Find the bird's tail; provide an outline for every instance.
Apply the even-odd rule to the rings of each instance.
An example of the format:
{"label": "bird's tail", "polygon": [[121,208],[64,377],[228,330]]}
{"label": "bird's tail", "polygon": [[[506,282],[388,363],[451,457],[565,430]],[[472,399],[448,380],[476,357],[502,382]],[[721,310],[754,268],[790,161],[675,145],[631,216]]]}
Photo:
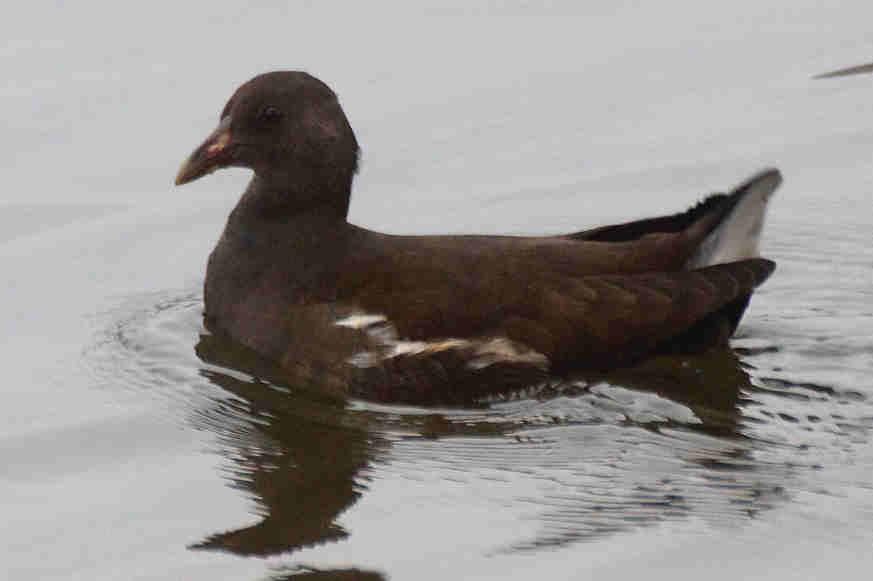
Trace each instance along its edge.
{"label": "bird's tail", "polygon": [[686,263],[686,267],[690,269],[758,257],[758,248],[768,202],[771,196],[781,183],[782,179],[780,172],[775,169],[768,169],[757,174],[740,185],[722,199],[714,213],[707,221],[712,220],[709,232]]}

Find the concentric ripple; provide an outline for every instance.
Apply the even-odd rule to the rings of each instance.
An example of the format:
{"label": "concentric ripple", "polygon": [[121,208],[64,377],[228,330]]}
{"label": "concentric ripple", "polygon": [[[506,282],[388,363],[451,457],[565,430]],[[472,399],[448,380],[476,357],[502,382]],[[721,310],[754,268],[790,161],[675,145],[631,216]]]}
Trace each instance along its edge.
{"label": "concentric ripple", "polygon": [[[278,370],[203,332],[200,320],[203,303],[196,292],[177,292],[131,298],[104,316],[103,330],[85,352],[85,360],[102,386],[148,392],[183,410],[187,425],[214,433],[230,484],[257,501],[259,522],[194,540],[196,546],[245,554],[270,555],[362,535],[403,534],[398,530],[379,530],[393,521],[360,524],[351,508],[373,502],[390,512],[397,506],[415,506],[424,518],[449,503],[476,511],[499,511],[518,531],[488,550],[499,553],[555,547],[670,520],[698,519],[716,526],[737,526],[793,499],[798,492],[837,493],[846,486],[865,486],[860,472],[850,474],[837,468],[869,446],[873,417],[869,385],[853,384],[844,367],[837,376],[804,367],[817,356],[804,353],[804,336],[774,336],[773,329],[786,321],[749,326],[736,343],[741,358],[728,351],[698,357],[665,358],[606,376],[565,378],[468,409],[407,407],[340,399],[307,386],[287,384]],[[845,344],[838,349],[847,362],[862,356]],[[815,380],[797,381],[802,374]]]}
{"label": "concentric ripple", "polygon": [[202,301],[198,293],[182,291],[174,293],[168,292],[128,298],[113,310],[101,314],[98,318],[102,327],[95,339],[84,351],[84,358],[98,383],[124,389],[135,389],[147,392],[159,392],[161,397],[177,398],[185,396],[200,375],[198,364],[193,348],[201,328]]}

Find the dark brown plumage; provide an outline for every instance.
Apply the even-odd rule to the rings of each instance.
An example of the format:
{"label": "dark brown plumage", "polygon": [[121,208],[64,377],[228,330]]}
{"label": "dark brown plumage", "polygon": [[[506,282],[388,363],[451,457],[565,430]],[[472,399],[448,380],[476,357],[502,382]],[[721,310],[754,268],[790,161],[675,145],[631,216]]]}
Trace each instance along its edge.
{"label": "dark brown plumage", "polygon": [[209,260],[205,284],[205,319],[208,327],[278,363],[297,379],[321,381],[330,388],[382,399],[420,401],[467,398],[541,381],[548,374],[578,368],[602,369],[629,364],[651,353],[704,348],[724,343],[736,327],[754,288],[770,275],[774,263],[757,257],[756,246],[766,200],[782,180],[776,170],[764,171],[728,194],[713,196],[684,213],[554,237],[438,236],[389,236],[353,226],[346,219],[359,145],[334,93],[318,79],[301,72],[275,72],[256,77],[239,88],[226,105],[218,128],[192,155],[178,173],[177,184],[194,180],[217,168],[234,165],[252,168],[255,173]]}

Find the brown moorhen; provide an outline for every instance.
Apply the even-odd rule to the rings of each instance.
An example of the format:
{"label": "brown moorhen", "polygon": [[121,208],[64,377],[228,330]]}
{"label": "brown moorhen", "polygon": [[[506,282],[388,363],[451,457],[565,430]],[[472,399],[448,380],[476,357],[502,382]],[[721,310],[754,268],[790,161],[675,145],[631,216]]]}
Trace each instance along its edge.
{"label": "brown moorhen", "polygon": [[775,264],[758,256],[758,241],[768,198],[782,181],[778,170],[764,170],[727,194],[713,195],[686,212],[560,236],[540,237],[484,236],[395,236],[367,230],[347,222],[352,183],[358,166],[359,146],[334,91],[306,72],[283,72],[261,74],[240,87],[225,105],[217,128],[180,168],[175,184],[184,184],[225,166],[243,166],[255,173],[210,257],[205,280],[205,325],[280,366],[294,378],[321,382],[333,389],[381,400],[417,402],[463,400],[528,385],[574,369],[606,369],[630,364],[652,354],[724,346],[739,322],[754,288],[770,276]]}

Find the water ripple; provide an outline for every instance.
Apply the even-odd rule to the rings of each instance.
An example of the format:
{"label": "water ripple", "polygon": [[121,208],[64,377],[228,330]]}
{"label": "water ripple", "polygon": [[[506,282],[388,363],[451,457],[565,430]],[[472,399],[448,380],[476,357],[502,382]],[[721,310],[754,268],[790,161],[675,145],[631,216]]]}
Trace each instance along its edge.
{"label": "water ripple", "polygon": [[[201,299],[194,291],[132,297],[101,317],[102,329],[83,357],[98,383],[103,388],[144,392],[185,410],[184,421],[193,428],[213,432],[228,483],[256,501],[258,523],[218,533],[196,542],[195,546],[263,556],[348,537],[342,515],[367,497],[369,489],[415,482],[423,518],[446,502],[446,485],[468,490],[464,502],[498,509],[523,526],[511,541],[494,548],[495,552],[529,551],[564,545],[670,520],[699,519],[716,526],[734,526],[791,500],[799,491],[838,491],[848,476],[829,468],[850,460],[871,441],[873,418],[870,389],[860,334],[829,343],[827,355],[813,354],[808,332],[786,325],[781,332],[770,332],[793,316],[791,305],[780,314],[780,322],[765,321],[746,327],[737,344],[741,359],[728,351],[697,357],[659,359],[636,368],[605,375],[555,379],[547,385],[490,400],[475,408],[424,408],[339,399],[287,380],[282,373],[203,332],[200,324]],[[836,359],[845,364],[837,372],[819,369],[819,362]]]}

